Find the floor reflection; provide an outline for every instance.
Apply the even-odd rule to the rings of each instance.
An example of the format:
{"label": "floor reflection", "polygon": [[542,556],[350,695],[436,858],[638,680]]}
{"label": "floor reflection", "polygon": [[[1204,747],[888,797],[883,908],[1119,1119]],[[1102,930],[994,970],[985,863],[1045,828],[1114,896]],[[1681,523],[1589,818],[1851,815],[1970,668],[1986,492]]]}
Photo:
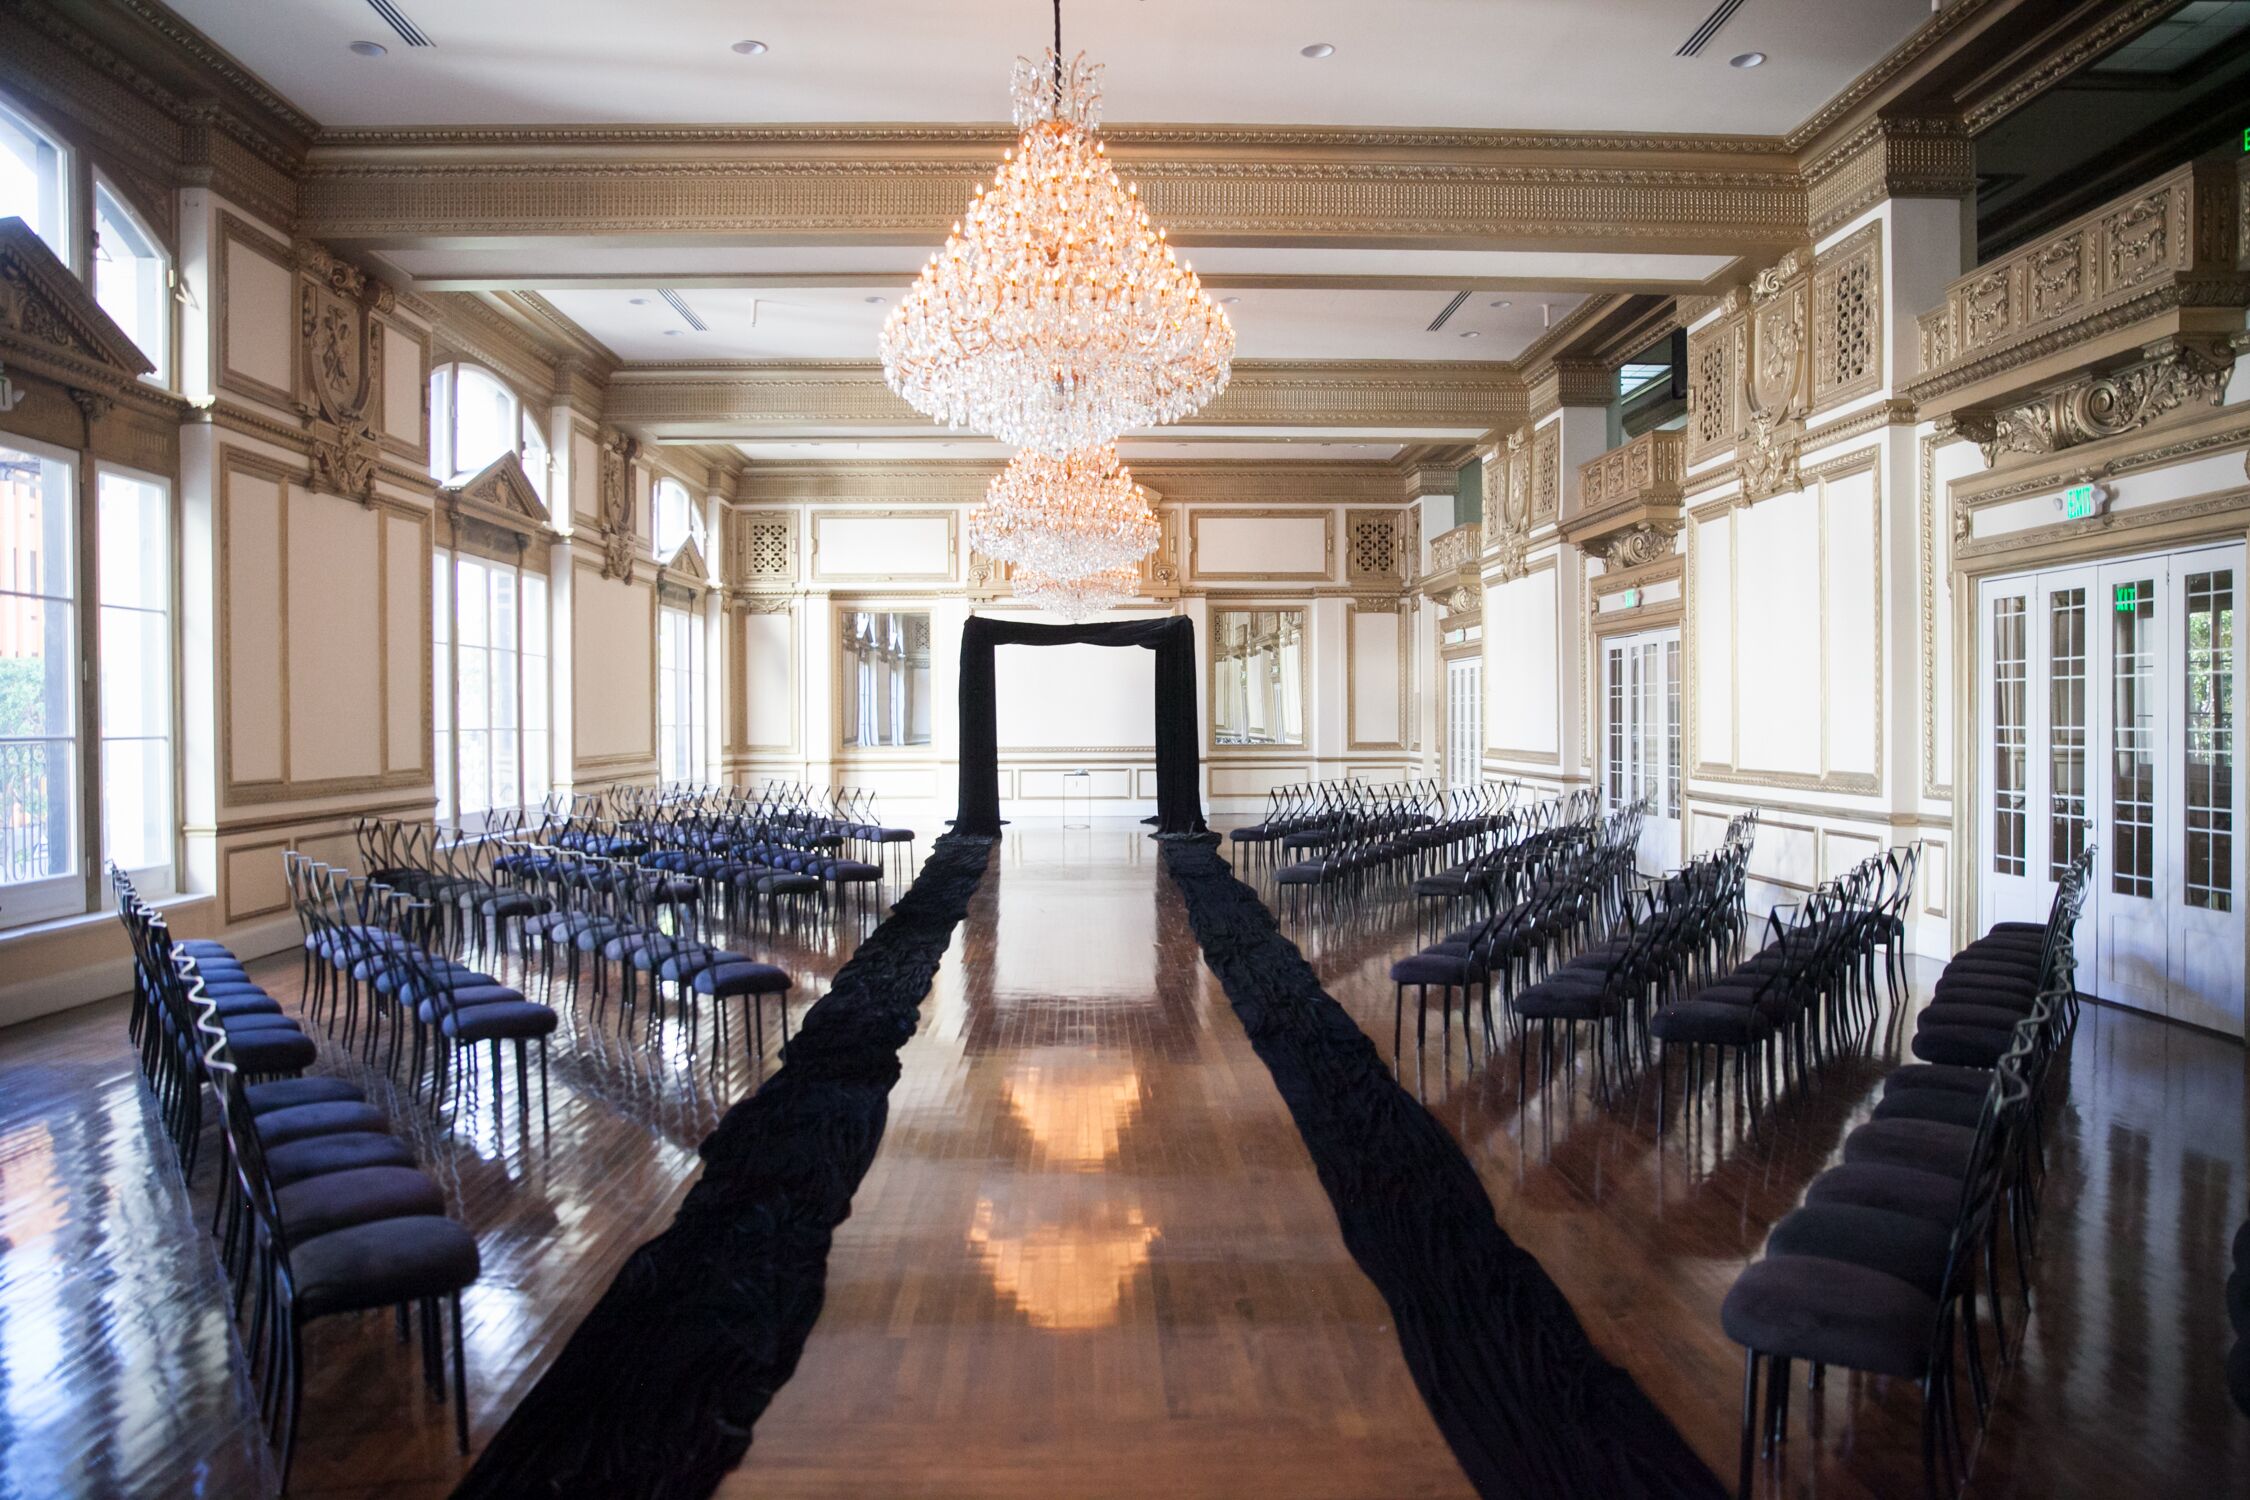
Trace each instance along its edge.
{"label": "floor reflection", "polygon": [[1045,1189],[1032,1201],[999,1206],[988,1198],[979,1198],[966,1239],[985,1263],[995,1289],[1018,1308],[1035,1328],[1084,1331],[1114,1324],[1128,1283],[1149,1263],[1151,1246],[1160,1236],[1159,1226],[1146,1222],[1138,1203],[1120,1203],[1110,1196],[1061,1195],[1072,1200],[1057,1219],[1053,1189]]}
{"label": "floor reflection", "polygon": [[1009,1069],[1002,1087],[1009,1107],[1035,1143],[1041,1163],[1066,1169],[1087,1170],[1100,1168],[1117,1154],[1120,1135],[1140,1105],[1142,1084],[1137,1070],[1123,1061],[1044,1048],[1028,1055]]}

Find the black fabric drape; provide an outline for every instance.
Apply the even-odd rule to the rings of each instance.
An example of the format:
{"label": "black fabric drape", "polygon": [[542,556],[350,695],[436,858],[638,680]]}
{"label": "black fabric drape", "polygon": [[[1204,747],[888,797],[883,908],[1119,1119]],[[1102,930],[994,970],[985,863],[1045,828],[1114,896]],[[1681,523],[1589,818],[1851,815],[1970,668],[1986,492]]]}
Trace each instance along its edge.
{"label": "black fabric drape", "polygon": [[955,830],[964,834],[996,836],[1002,831],[999,813],[995,649],[1005,644],[1046,645],[1081,644],[1152,649],[1156,657],[1154,702],[1159,834],[1198,834],[1207,831],[1200,805],[1194,633],[1192,620],[1181,616],[1072,625],[1045,625],[975,616],[968,621],[963,636],[960,663],[960,777]]}

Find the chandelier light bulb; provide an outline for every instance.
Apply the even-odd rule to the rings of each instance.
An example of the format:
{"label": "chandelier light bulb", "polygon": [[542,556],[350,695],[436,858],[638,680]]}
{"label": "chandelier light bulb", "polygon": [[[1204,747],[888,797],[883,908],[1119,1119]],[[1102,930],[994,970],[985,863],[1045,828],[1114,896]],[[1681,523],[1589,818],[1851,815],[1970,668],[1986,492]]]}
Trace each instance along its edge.
{"label": "chandelier light bulb", "polygon": [[1075,623],[1083,621],[1139,594],[1139,568],[1129,564],[1064,582],[1028,570],[1016,572],[1011,581],[1015,597]]}

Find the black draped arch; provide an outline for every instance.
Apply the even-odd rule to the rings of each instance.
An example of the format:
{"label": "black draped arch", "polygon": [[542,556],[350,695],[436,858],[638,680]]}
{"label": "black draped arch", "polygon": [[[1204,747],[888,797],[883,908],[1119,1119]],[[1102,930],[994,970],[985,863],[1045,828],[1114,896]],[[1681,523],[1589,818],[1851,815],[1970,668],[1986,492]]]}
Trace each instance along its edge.
{"label": "black draped arch", "polygon": [[973,616],[964,629],[960,662],[960,777],[955,830],[961,834],[996,836],[1000,834],[996,718],[996,647],[1009,644],[1042,646],[1078,644],[1151,649],[1156,657],[1154,702],[1159,835],[1192,835],[1207,832],[1200,804],[1194,622],[1183,616],[1069,625],[1046,625]]}

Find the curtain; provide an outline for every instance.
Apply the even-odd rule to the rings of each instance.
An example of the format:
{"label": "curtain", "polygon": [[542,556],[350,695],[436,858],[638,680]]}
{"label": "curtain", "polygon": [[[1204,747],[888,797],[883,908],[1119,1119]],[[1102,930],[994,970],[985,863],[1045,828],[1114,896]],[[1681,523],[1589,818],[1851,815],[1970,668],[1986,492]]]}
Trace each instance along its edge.
{"label": "curtain", "polygon": [[960,833],[993,836],[1000,834],[997,755],[995,650],[998,646],[1084,644],[1151,649],[1156,655],[1154,706],[1158,793],[1158,835],[1195,835],[1207,831],[1200,804],[1194,627],[1186,616],[1067,625],[1046,625],[976,616],[967,622],[962,641],[960,669],[960,777],[955,830]]}

